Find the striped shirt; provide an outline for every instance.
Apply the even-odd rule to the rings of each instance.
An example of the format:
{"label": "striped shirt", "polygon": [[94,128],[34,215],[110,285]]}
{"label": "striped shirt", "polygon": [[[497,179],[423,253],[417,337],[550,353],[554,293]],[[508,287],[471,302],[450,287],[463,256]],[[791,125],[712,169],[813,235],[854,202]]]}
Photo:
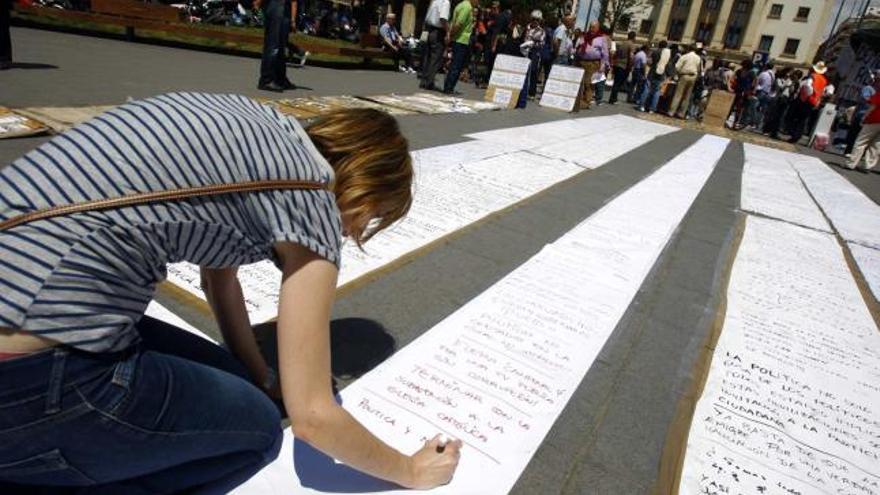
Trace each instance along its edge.
{"label": "striped shirt", "polygon": [[[0,233],[0,327],[24,330],[86,351],[103,352],[125,349],[139,339],[134,328],[154,294],[156,284],[165,278],[167,263],[186,261],[209,267],[232,267],[274,257],[273,243],[292,240],[338,265],[341,240],[341,220],[332,192],[324,190],[277,190],[208,197],[76,214],[31,222]],[[0,170],[0,220],[42,208],[137,193],[253,180],[286,179],[331,182],[334,171],[314,146],[298,122],[243,96],[190,93],[174,93],[122,105],[58,136]]]}

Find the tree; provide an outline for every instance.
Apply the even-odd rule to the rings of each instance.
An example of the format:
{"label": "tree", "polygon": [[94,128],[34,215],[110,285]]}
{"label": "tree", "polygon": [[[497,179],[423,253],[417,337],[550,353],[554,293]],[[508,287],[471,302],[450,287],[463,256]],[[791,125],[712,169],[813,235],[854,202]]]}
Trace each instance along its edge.
{"label": "tree", "polygon": [[[608,26],[613,30],[621,28],[625,30],[629,28],[630,21],[636,9],[653,7],[662,0],[600,0],[600,23]],[[623,21],[626,21],[626,27],[623,27]]]}

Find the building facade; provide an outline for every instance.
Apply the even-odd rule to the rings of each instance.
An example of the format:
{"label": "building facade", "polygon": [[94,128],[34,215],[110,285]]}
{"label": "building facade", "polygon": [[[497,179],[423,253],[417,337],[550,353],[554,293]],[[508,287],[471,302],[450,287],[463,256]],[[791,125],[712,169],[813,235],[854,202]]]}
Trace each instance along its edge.
{"label": "building facade", "polygon": [[641,37],[653,40],[666,39],[676,42],[687,43],[700,42],[714,50],[749,56],[755,51],[768,51],[772,59],[788,64],[804,65],[811,62],[821,42],[821,37],[828,23],[835,0],[659,0],[652,6],[646,4],[632,9],[630,20],[630,29],[635,30]]}

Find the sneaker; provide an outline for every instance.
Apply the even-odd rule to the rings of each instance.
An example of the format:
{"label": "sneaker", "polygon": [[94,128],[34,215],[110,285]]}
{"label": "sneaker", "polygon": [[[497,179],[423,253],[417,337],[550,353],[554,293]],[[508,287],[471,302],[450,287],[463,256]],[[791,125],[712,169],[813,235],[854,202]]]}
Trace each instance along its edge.
{"label": "sneaker", "polygon": [[407,68],[403,66],[399,66],[398,70],[400,71],[398,72],[408,73],[408,69]]}
{"label": "sneaker", "polygon": [[309,51],[306,51],[302,56],[300,59],[299,67],[304,67],[306,64],[308,57],[311,55]]}

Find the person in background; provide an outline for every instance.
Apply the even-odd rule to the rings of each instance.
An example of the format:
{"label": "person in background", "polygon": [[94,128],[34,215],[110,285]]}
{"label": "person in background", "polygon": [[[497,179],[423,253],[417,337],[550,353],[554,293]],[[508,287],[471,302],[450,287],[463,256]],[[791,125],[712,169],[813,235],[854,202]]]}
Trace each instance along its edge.
{"label": "person in background", "polygon": [[599,21],[595,20],[590,23],[589,28],[576,42],[575,51],[579,63],[584,70],[583,88],[581,92],[581,109],[590,109],[593,103],[594,93],[594,84],[608,59],[608,54],[604,36],[600,29]]}
{"label": "person in background", "polygon": [[735,63],[729,62],[722,68],[721,73],[721,80],[724,90],[730,92],[735,92],[736,71],[737,69]]}
{"label": "person in background", "polygon": [[755,89],[757,101],[756,111],[751,120],[750,124],[756,128],[761,128],[769,105],[771,101],[775,96],[776,88],[776,72],[773,62],[768,62],[762,71],[758,74]]}
{"label": "person in background", "polygon": [[531,60],[527,77],[528,99],[534,99],[536,95],[539,71],[541,66],[541,58],[545,41],[546,34],[543,25],[543,15],[541,11],[536,9],[531,12],[529,25],[526,28],[524,38],[521,47],[523,54]]}
{"label": "person in background", "polygon": [[631,82],[630,88],[627,100],[630,104],[637,102],[644,89],[645,79],[645,74],[648,63],[648,47],[645,45],[641,45],[633,56],[631,75],[630,74]]}
{"label": "person in background", "polygon": [[667,46],[666,40],[661,40],[657,48],[651,53],[651,61],[646,82],[639,103],[638,109],[643,112],[651,113],[656,112],[660,96],[660,87],[666,77],[666,71],[672,54],[670,49]]}
{"label": "person in background", "polygon": [[[609,104],[614,105],[618,102],[618,93],[626,84],[627,79],[632,69],[634,52],[636,47],[635,42],[636,34],[633,30],[627,33],[627,40],[618,44],[614,57],[613,64],[613,77],[614,83],[612,87]],[[628,93],[632,94],[634,88],[631,87]]]}
{"label": "person in background", "polygon": [[425,19],[425,25],[428,33],[426,46],[424,48],[422,61],[419,87],[423,89],[432,90],[436,89],[435,82],[436,75],[444,61],[444,55],[447,39],[448,22],[450,11],[450,0],[431,0]]}
{"label": "person in background", "polygon": [[679,78],[675,93],[668,111],[669,117],[675,117],[684,119],[688,112],[692,100],[694,87],[697,77],[703,73],[702,60],[693,47],[689,45],[685,47],[686,53],[679,58],[675,65],[675,70]]}
{"label": "person in background", "polygon": [[555,60],[555,52],[553,44],[553,36],[557,25],[562,23],[558,22],[552,27],[547,23],[544,24],[545,35],[541,53],[541,69],[540,71],[543,77],[541,85],[546,85],[546,83],[549,79],[551,70]]}
{"label": "person in background", "polygon": [[571,61],[573,46],[571,29],[574,23],[574,17],[570,15],[566,15],[553,32],[552,40],[554,56],[554,63],[562,65],[570,65]]}
{"label": "person in background", "polygon": [[789,103],[793,89],[793,85],[791,77],[792,69],[787,67],[781,70],[775,79],[775,89],[771,94],[771,99],[766,109],[763,122],[762,132],[774,139],[778,139],[778,133]]}
{"label": "person in background", "polygon": [[0,0],[0,70],[6,70],[12,67],[12,48],[10,30],[10,14],[12,6],[12,0]]}
{"label": "person in background", "polygon": [[290,33],[295,30],[296,1],[284,0],[254,0],[255,8],[263,7],[264,17],[264,39],[258,89],[266,91],[280,92],[297,88],[286,76],[287,58],[285,53]]}
{"label": "person in background", "polygon": [[[396,20],[396,15],[389,12],[386,16],[386,22],[380,27],[379,31],[383,44],[383,50],[391,52],[394,58],[395,63],[401,72],[417,73],[413,66],[412,54],[409,48],[403,41],[395,26]],[[402,59],[404,65],[399,65]]]}
{"label": "person in background", "polygon": [[487,20],[489,16],[489,11],[485,9],[475,9],[475,24],[471,40],[469,72],[475,85],[478,89],[485,88],[488,82],[489,72],[484,73],[479,70],[480,62],[486,65],[485,55],[488,42],[488,29]]}
{"label": "person in background", "polygon": [[869,74],[869,81],[860,89],[859,100],[853,113],[852,119],[847,133],[845,155],[849,156],[852,152],[856,138],[861,130],[861,125],[870,107],[870,99],[878,92],[877,90],[880,85],[880,68]]}
{"label": "person in background", "polygon": [[[880,92],[875,92],[868,101],[868,106],[863,120],[861,123],[861,129],[856,139],[852,154],[845,165],[851,170],[856,169],[862,172],[867,172],[875,167],[880,156]],[[865,167],[860,166],[864,155],[865,161]]]}
{"label": "person in background", "polygon": [[754,95],[755,78],[756,74],[753,71],[753,62],[749,59],[744,59],[741,64],[740,68],[734,73],[734,89],[735,97],[733,107],[735,114],[734,125],[734,129],[739,129],[746,120],[745,115],[748,109],[749,101]]}
{"label": "person in background", "polygon": [[478,4],[478,0],[461,0],[456,6],[453,13],[449,32],[446,36],[446,43],[452,47],[452,61],[449,70],[446,75],[443,92],[447,94],[455,94],[455,88],[462,70],[465,66],[470,44],[474,23],[473,10]]}
{"label": "person in background", "polygon": [[812,66],[811,73],[802,80],[798,89],[798,97],[793,108],[794,113],[792,121],[791,134],[788,142],[793,143],[799,142],[805,131],[805,128],[813,111],[820,106],[825,89],[827,85],[827,80],[824,75],[828,71],[824,61],[820,61]]}

